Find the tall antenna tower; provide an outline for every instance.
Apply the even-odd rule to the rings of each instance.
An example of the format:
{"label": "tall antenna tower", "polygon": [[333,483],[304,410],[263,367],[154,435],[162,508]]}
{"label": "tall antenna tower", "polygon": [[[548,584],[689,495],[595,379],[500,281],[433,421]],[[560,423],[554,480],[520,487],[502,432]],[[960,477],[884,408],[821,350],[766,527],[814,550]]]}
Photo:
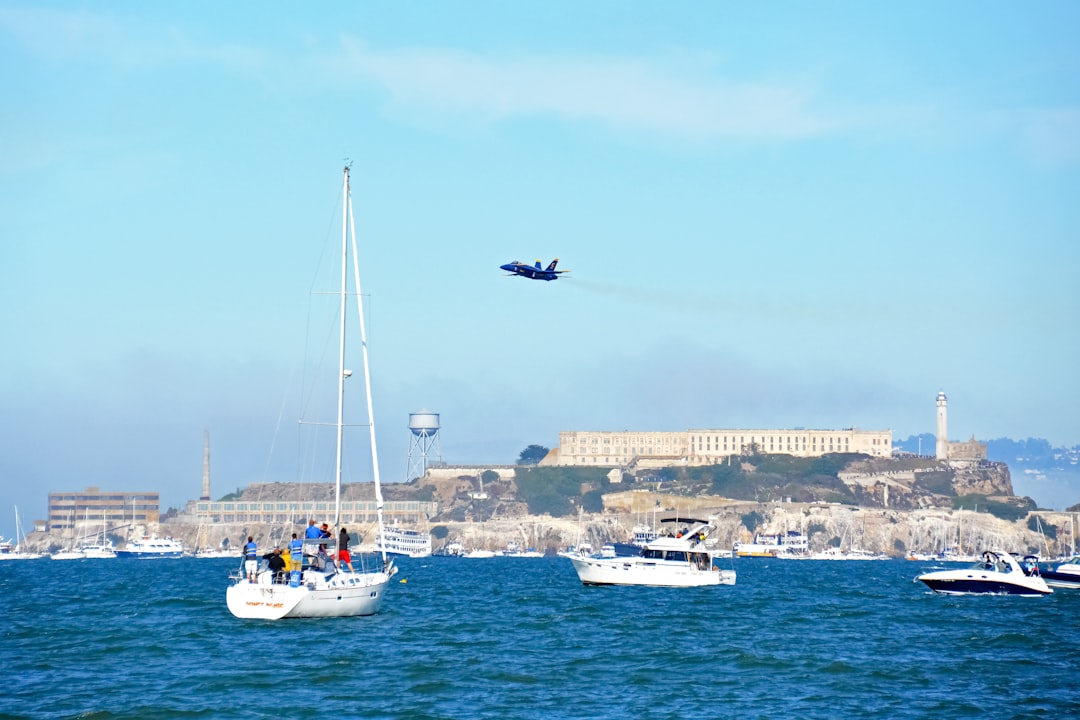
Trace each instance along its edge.
{"label": "tall antenna tower", "polygon": [[422,410],[410,414],[409,427],[412,436],[408,457],[407,482],[415,478],[422,477],[426,474],[429,456],[433,456],[436,461],[441,461],[441,453],[439,445],[439,414]]}

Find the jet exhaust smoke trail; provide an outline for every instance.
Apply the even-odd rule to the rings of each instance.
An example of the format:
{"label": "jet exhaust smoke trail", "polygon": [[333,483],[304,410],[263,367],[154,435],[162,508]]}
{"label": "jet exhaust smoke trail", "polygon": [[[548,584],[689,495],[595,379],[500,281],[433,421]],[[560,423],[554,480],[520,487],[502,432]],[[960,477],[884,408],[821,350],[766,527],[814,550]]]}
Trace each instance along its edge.
{"label": "jet exhaust smoke trail", "polygon": [[568,285],[581,290],[615,299],[631,301],[646,305],[665,307],[678,310],[718,310],[731,305],[726,298],[714,294],[695,292],[685,292],[679,293],[664,291],[641,285],[624,285],[585,280],[575,276]]}

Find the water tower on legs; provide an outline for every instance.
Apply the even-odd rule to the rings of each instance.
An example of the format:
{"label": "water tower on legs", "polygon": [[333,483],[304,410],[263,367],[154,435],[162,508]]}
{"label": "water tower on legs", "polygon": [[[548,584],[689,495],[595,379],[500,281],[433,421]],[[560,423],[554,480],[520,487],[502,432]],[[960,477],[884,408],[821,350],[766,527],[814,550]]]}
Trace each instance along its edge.
{"label": "water tower on legs", "polygon": [[441,456],[439,446],[439,414],[424,410],[410,414],[409,427],[412,437],[408,458],[408,467],[406,481],[426,475],[429,456],[441,462]]}

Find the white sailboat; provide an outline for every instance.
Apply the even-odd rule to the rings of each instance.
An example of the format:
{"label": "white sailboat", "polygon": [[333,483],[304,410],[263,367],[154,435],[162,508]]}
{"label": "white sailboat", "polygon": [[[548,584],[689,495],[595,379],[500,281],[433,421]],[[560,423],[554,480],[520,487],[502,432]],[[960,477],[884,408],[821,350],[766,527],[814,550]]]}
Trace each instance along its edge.
{"label": "white sailboat", "polygon": [[25,547],[25,537],[20,525],[18,510],[16,505],[15,509],[16,527],[16,537],[14,545],[9,542],[0,541],[0,560],[28,560],[41,558],[44,554],[27,551]]}
{"label": "white sailboat", "polygon": [[[60,550],[49,554],[50,559],[57,560],[64,560],[85,559],[85,554],[78,548],[74,547],[70,541],[69,544]],[[67,533],[69,540],[73,537],[74,531],[74,509],[69,515],[69,528]]]}
{"label": "white sailboat", "polygon": [[[360,616],[375,614],[380,610],[385,592],[397,569],[382,550],[380,568],[370,571],[346,572],[319,550],[319,544],[332,549],[337,533],[328,538],[305,540],[304,556],[306,566],[299,578],[294,571],[288,583],[275,582],[274,573],[267,569],[260,570],[255,582],[250,582],[244,573],[237,573],[226,593],[227,607],[237,618],[274,620],[283,618]],[[381,491],[365,326],[357,260],[355,229],[349,180],[350,167],[346,165],[344,172],[340,302],[339,355],[337,403],[337,442],[335,480],[335,531],[340,527],[344,386],[345,380],[353,373],[345,368],[345,349],[348,273],[351,240],[353,286],[358,312],[377,514],[379,530],[383,534],[383,499]]]}
{"label": "white sailboat", "polygon": [[[102,525],[99,542],[81,543],[78,548],[83,554],[85,558],[92,559],[115,559],[117,555],[111,541],[107,536],[107,526],[104,509],[102,512]],[[88,510],[87,512],[87,525],[88,523]]]}

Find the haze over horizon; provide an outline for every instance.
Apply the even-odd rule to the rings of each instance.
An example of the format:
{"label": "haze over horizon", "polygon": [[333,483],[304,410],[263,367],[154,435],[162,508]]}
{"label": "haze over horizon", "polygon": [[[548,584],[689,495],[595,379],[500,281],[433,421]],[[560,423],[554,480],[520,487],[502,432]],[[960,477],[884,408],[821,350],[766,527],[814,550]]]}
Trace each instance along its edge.
{"label": "haze over horizon", "polygon": [[[252,482],[324,479],[329,460],[314,459],[296,418],[324,416],[311,370],[326,346],[307,321],[321,313],[339,232],[341,167],[351,160],[383,482],[405,480],[411,412],[440,413],[442,459],[450,463],[511,463],[528,444],[556,446],[560,430],[814,427],[892,429],[896,439],[934,430],[936,392],[948,393],[950,439],[1045,438],[1057,447],[1080,444],[1079,407],[1080,127],[1080,5],[1053,1],[1032,9],[998,1],[928,7],[799,2],[776,8],[725,3],[524,2],[500,4],[327,3],[316,12],[287,3],[80,4],[0,1],[0,72],[7,100],[0,124],[0,296],[6,308],[1,359],[0,536],[13,537],[15,504],[25,525],[45,514],[48,491],[160,491],[163,510],[199,496],[204,430],[211,433],[215,497]],[[550,284],[504,276],[500,264],[557,258],[570,273]],[[355,450],[350,479],[369,480],[364,450]]]}

